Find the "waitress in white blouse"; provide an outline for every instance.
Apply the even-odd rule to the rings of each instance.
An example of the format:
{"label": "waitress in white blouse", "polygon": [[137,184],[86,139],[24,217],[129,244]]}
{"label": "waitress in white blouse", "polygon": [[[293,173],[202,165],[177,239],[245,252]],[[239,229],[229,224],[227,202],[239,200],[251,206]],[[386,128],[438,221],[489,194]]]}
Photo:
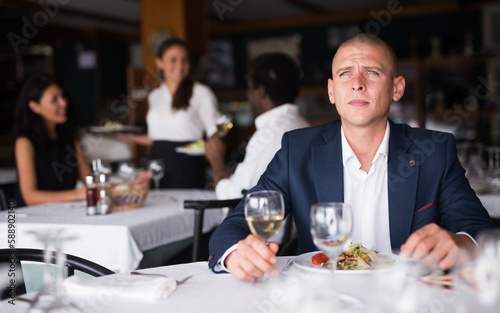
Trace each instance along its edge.
{"label": "waitress in white blouse", "polygon": [[150,147],[150,159],[163,159],[165,166],[165,173],[160,182],[160,188],[203,188],[205,182],[203,158],[198,156],[191,156],[175,152],[175,148],[204,138],[205,134],[209,139],[216,131],[216,121],[219,115],[217,108],[217,99],[211,90],[206,86],[189,78],[190,62],[186,43],[178,39],[168,39],[161,44],[157,55],[156,63],[165,81],[148,95],[149,108],[146,118],[148,130],[147,135],[141,135],[119,134],[118,138]]}

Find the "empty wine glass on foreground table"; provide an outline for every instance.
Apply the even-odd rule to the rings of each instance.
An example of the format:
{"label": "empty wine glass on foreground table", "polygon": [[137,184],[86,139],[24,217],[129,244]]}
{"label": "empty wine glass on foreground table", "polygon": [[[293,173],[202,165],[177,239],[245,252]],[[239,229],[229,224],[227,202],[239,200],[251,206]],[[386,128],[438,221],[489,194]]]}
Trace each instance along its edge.
{"label": "empty wine glass on foreground table", "polygon": [[[350,205],[339,202],[328,202],[326,203],[319,203],[311,205],[310,218],[310,224],[312,237],[315,245],[325,253],[329,257],[331,273],[335,273],[337,266],[336,259],[346,247],[349,243],[352,230],[352,211]],[[349,309],[361,308],[365,306],[360,300],[352,296],[332,290],[328,300],[332,302],[338,308],[351,308]],[[329,287],[325,285],[327,291]]]}
{"label": "empty wine glass on foreground table", "polygon": [[134,180],[135,176],[135,169],[133,163],[129,162],[123,162],[119,163],[117,172],[119,177],[120,177],[125,184],[129,184]]}
{"label": "empty wine glass on foreground table", "polygon": [[479,300],[483,303],[490,305],[499,304],[500,302],[500,229],[490,229],[480,232],[477,237],[478,249],[474,260],[470,263],[468,269],[466,265],[464,274],[468,276],[471,280],[476,290],[478,290]]}
{"label": "empty wine glass on foreground table", "polygon": [[332,202],[328,203],[320,203],[311,205],[310,218],[311,232],[313,240],[316,246],[326,254],[329,258],[332,271],[335,272],[336,268],[336,259],[341,253],[349,242],[352,229],[352,213],[350,205],[338,202]]}
{"label": "empty wine glass on foreground table", "polygon": [[[52,229],[50,230],[31,231],[29,233],[34,235],[43,245],[44,249],[44,257],[45,267],[42,287],[35,297],[30,306],[28,313],[50,312],[53,313],[78,313],[83,312],[78,306],[71,301],[62,285],[62,281],[66,278],[66,258],[65,254],[61,252],[63,241],[71,240],[73,237],[64,236],[62,229]],[[56,268],[54,269],[54,263]]]}
{"label": "empty wine glass on foreground table", "polygon": [[148,165],[148,169],[152,171],[152,177],[154,181],[155,187],[155,192],[158,196],[159,194],[159,183],[161,178],[163,178],[164,174],[164,165],[163,160],[159,159],[154,159],[149,161]]}

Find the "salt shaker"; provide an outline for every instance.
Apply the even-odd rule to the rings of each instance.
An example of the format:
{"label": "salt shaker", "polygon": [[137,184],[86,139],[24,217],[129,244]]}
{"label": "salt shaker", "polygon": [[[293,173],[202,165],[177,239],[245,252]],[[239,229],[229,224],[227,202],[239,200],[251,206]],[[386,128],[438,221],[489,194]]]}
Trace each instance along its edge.
{"label": "salt shaker", "polygon": [[85,178],[87,192],[86,195],[87,205],[86,214],[89,215],[96,215],[97,211],[98,193],[97,185],[94,179],[94,175],[87,175]]}
{"label": "salt shaker", "polygon": [[99,200],[97,204],[97,214],[107,214],[111,213],[111,204],[112,204],[110,192],[110,186],[106,174],[101,173],[99,176]]}

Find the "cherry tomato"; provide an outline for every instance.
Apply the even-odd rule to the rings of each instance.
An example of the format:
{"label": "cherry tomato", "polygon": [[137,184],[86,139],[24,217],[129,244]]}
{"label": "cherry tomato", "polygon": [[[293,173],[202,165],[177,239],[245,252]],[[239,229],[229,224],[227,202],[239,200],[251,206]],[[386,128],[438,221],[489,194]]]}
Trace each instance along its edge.
{"label": "cherry tomato", "polygon": [[323,253],[319,253],[312,256],[312,264],[315,265],[320,265],[324,263],[327,263],[329,259],[327,255]]}

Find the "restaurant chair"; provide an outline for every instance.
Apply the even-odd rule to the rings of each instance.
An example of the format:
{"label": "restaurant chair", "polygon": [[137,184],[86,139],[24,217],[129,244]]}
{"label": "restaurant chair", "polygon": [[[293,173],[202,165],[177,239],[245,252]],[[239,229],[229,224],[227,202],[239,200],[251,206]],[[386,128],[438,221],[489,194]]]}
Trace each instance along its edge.
{"label": "restaurant chair", "polygon": [[[8,269],[15,273],[15,281],[16,295],[18,296],[26,293],[26,289],[23,272],[21,265],[21,261],[39,262],[44,263],[44,250],[36,249],[13,248],[11,249],[0,249],[0,265],[7,266],[3,271],[6,274],[1,276],[0,281],[1,300],[9,298],[10,280],[13,277],[7,277]],[[70,254],[66,254],[66,264],[65,269],[67,276],[73,276],[77,270],[94,277],[96,277],[113,274],[114,272],[96,263]],[[51,254],[51,264],[56,264],[56,256],[53,251]]]}
{"label": "restaurant chair", "polygon": [[[194,209],[195,211],[194,232],[192,254],[192,262],[200,261],[199,257],[201,249],[201,244],[203,233],[202,233],[204,213],[205,209],[214,209],[229,208],[228,215],[237,206],[241,199],[237,198],[238,199],[218,200],[184,200],[184,209]],[[284,228],[284,233],[281,246],[284,248],[293,238],[293,217],[292,213],[288,213]],[[288,245],[287,251],[293,252],[293,245],[295,245],[295,251],[293,255],[296,255],[296,250],[297,242],[295,237],[295,242]]]}
{"label": "restaurant chair", "polygon": [[201,248],[201,244],[203,233],[202,231],[203,227],[203,223],[204,213],[206,209],[218,209],[227,208],[229,209],[228,214],[234,209],[241,200],[241,197],[236,199],[220,200],[184,200],[184,209],[191,209],[195,210],[194,229],[193,241],[192,254],[192,262],[198,261],[199,256]]}

